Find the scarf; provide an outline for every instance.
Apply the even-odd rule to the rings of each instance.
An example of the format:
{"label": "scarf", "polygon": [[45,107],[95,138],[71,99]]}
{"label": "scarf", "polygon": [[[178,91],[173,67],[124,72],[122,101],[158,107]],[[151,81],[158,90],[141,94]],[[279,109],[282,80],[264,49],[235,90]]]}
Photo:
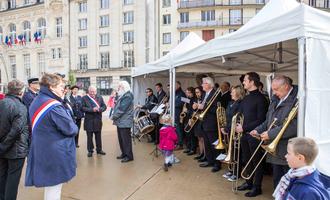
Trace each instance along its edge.
{"label": "scarf", "polygon": [[307,175],[309,175],[313,173],[316,170],[315,167],[311,166],[306,166],[296,169],[290,169],[281,179],[274,192],[272,196],[276,199],[274,200],[283,200],[285,194],[286,194],[288,186],[290,185],[290,180],[297,178],[301,178]]}

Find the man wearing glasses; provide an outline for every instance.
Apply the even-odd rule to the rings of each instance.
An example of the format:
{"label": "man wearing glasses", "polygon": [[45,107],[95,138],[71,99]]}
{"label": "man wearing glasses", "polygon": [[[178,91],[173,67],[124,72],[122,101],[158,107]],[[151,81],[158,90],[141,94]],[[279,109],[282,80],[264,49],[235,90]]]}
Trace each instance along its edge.
{"label": "man wearing glasses", "polygon": [[146,92],[146,96],[147,96],[145,100],[145,105],[141,107],[143,108],[141,109],[148,109],[146,110],[151,111],[155,105],[157,105],[158,100],[157,99],[155,95],[153,94],[153,90],[151,88],[147,88],[145,92]]}

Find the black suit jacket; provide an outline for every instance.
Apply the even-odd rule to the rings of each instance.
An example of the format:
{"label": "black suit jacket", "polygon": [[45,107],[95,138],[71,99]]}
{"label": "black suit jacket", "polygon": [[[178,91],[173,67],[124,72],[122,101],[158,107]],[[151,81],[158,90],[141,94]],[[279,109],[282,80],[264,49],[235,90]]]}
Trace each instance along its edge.
{"label": "black suit jacket", "polygon": [[229,90],[228,92],[227,92],[223,95],[221,97],[221,106],[226,109],[228,105],[231,100],[231,95]]}
{"label": "black suit jacket", "polygon": [[[204,118],[201,122],[201,126],[203,131],[214,132],[215,132],[216,135],[218,130],[217,123],[217,118],[216,114],[217,106],[218,102],[220,102],[220,94],[219,94],[216,99],[211,105],[211,106],[207,112],[206,113]],[[207,108],[211,99],[214,95],[215,91],[216,90],[212,89],[207,99],[202,112]]]}
{"label": "black suit jacket", "polygon": [[151,111],[157,103],[158,102],[156,97],[153,93],[152,95],[147,97],[145,100],[145,105],[141,108],[144,109],[148,109],[146,110]]}
{"label": "black suit jacket", "polygon": [[163,91],[165,90],[161,90],[161,91],[159,94],[157,91],[156,96],[156,97],[158,101],[157,103],[160,103],[162,100],[166,95],[167,94]]}
{"label": "black suit jacket", "polygon": [[100,105],[99,112],[94,112],[92,108],[96,106],[94,104],[87,95],[82,98],[82,110],[85,112],[84,129],[85,130],[90,132],[95,131],[101,131],[102,127],[102,111],[103,113],[106,109],[106,106],[102,97],[102,96],[97,95],[96,98],[95,98],[99,105]]}

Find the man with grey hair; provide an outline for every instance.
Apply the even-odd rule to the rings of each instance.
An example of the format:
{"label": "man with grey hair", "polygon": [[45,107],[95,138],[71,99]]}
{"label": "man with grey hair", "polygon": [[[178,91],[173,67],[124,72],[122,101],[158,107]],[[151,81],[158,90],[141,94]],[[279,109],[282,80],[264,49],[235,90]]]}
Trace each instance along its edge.
{"label": "man with grey hair", "polygon": [[[283,75],[277,75],[273,80],[271,85],[273,93],[273,97],[266,116],[266,120],[260,125],[250,132],[250,135],[259,138],[268,143],[272,142],[278,134],[282,128],[283,124],[289,113],[294,106],[297,101],[298,86],[292,85],[292,79]],[[286,149],[289,139],[297,136],[297,120],[296,118],[291,121],[289,125],[285,131],[283,136],[280,140],[276,149],[275,156],[268,154],[267,161],[272,164],[273,172],[273,185],[275,189],[280,180],[283,175],[290,169],[287,162],[285,158],[286,153]],[[270,124],[275,120],[276,118],[276,124],[269,129]]]}
{"label": "man with grey hair", "polygon": [[84,127],[85,132],[86,130],[87,136],[87,143],[88,157],[92,157],[92,155],[94,150],[93,137],[93,133],[95,136],[96,146],[96,150],[97,154],[102,155],[106,155],[106,154],[102,149],[102,141],[101,137],[102,125],[102,112],[106,111],[106,106],[102,97],[103,96],[97,95],[97,90],[94,86],[90,86],[88,90],[88,94],[83,97],[82,98],[82,109],[85,114]]}
{"label": "man with grey hair", "polygon": [[24,83],[18,80],[14,80],[8,83],[8,93],[2,101],[0,101],[0,174],[0,199],[16,199],[21,174],[25,159],[28,153],[29,143],[29,135],[27,118],[27,108],[22,102],[22,98],[24,91]]}
{"label": "man with grey hair", "polygon": [[134,98],[132,93],[130,89],[129,83],[125,81],[120,81],[118,85],[118,92],[119,98],[116,103],[114,109],[112,117],[113,121],[113,124],[117,126],[117,131],[119,144],[121,152],[121,155],[117,156],[117,159],[121,159],[121,162],[124,163],[134,160],[132,148],[131,134],[131,130],[133,123],[133,112],[134,106],[133,102]]}

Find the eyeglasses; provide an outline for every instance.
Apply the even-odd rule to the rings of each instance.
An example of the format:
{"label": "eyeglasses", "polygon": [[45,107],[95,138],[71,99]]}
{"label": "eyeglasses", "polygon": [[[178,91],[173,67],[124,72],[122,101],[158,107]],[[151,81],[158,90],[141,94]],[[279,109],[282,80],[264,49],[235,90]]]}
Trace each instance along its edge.
{"label": "eyeglasses", "polygon": [[144,93],[150,93],[152,91],[147,91]]}

